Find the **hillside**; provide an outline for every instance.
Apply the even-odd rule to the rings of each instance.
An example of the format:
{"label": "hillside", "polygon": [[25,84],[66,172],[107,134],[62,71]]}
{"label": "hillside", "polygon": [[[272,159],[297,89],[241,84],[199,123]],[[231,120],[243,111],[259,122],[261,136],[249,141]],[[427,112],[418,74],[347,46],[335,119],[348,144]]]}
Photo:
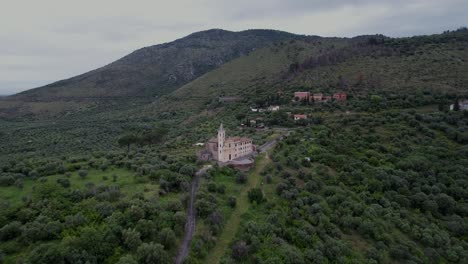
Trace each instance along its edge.
{"label": "hillside", "polygon": [[[248,54],[254,50],[279,41],[300,37],[289,33],[271,30],[249,30],[236,32],[214,29],[195,33],[172,42],[143,48],[135,51],[128,55],[106,66],[69,79],[59,81],[45,86],[30,90],[8,97],[6,102],[0,102],[0,116],[24,115],[29,113],[51,115],[58,114],[68,111],[74,112],[88,109],[103,105],[115,107],[133,100],[139,103],[150,101],[158,96],[168,93],[231,60]],[[117,100],[116,106],[111,104]]]}
{"label": "hillside", "polygon": [[216,69],[185,85],[135,114],[148,115],[158,115],[163,119],[169,113],[173,116],[180,115],[185,116],[211,109],[222,109],[224,105],[218,102],[218,96],[235,95],[245,98],[240,103],[245,106],[275,104],[289,104],[294,91],[305,91],[329,93],[344,91],[354,98],[350,102],[350,107],[357,109],[369,102],[371,95],[377,95],[383,99],[382,105],[386,107],[398,107],[444,103],[448,103],[457,96],[463,98],[468,96],[468,72],[464,70],[468,67],[468,30],[460,30],[442,34],[409,38],[395,39],[378,36],[365,36],[348,39],[326,38],[311,40],[294,40],[261,49],[244,57],[239,58]]}
{"label": "hillside", "polygon": [[[173,263],[185,234],[189,199],[195,192],[196,224],[186,263],[468,263],[468,203],[468,111],[449,111],[449,105],[457,99],[468,98],[468,30],[462,29],[441,34],[408,38],[390,38],[378,35],[343,38],[299,37],[273,31],[246,31],[239,33],[216,31],[195,34],[171,44],[200,39],[200,34],[219,35],[218,44],[243,34],[278,40],[241,54],[235,54],[221,64],[213,64],[202,74],[184,79],[170,85],[158,79],[167,90],[151,89],[133,90],[125,106],[121,104],[125,89],[98,88],[90,76],[90,87],[73,86],[71,82],[81,83],[78,77],[62,88],[44,87],[14,96],[2,102],[7,118],[0,118],[0,263]],[[257,146],[274,141],[273,148],[256,156],[254,169],[246,172],[197,160],[196,153],[203,148],[196,145],[214,136],[221,121],[229,136],[249,136]],[[344,90],[348,96],[347,101],[303,102],[293,100],[294,91],[322,92],[328,94]],[[253,112],[249,107],[264,108],[279,104],[278,112]],[[143,55],[122,63],[143,65],[147,57]],[[208,164],[213,166],[205,175],[194,177],[197,170]],[[218,99],[225,96],[236,96],[239,100],[229,103]],[[308,119],[296,121],[290,115],[306,114]],[[87,90],[98,97],[88,98],[81,93]],[[117,97],[104,100],[104,90]],[[49,96],[55,91],[64,98]],[[218,45],[214,53],[225,49]],[[149,98],[139,99],[140,92]],[[74,109],[64,115],[64,109]],[[254,126],[263,123],[266,128]]]}
{"label": "hillside", "polygon": [[[112,103],[103,111],[90,110],[51,120],[41,120],[26,123],[13,120],[0,120],[2,127],[0,134],[0,150],[5,156],[34,155],[38,152],[56,155],[67,152],[117,149],[116,138],[130,128],[155,124],[163,124],[173,128],[173,137],[184,135],[179,139],[182,144],[197,140],[204,140],[205,133],[214,130],[221,120],[233,125],[237,123],[236,116],[243,115],[253,119],[257,117],[248,111],[248,107],[257,105],[280,104],[283,109],[308,114],[325,111],[366,111],[379,109],[420,107],[442,105],[446,107],[457,97],[468,98],[468,74],[464,69],[468,68],[467,30],[462,30],[436,35],[399,39],[383,38],[379,36],[363,36],[350,39],[342,38],[313,38],[284,41],[254,51],[244,56],[232,60],[188,83],[168,94],[152,100],[151,104],[131,102],[127,109]],[[297,106],[291,103],[293,92],[299,90],[329,93],[340,91],[347,91],[351,99],[345,104],[336,104]],[[73,102],[36,103],[35,108],[52,111],[54,104],[58,110],[62,104],[71,106]],[[244,99],[234,104],[219,103],[217,98],[222,95],[238,95]],[[321,64],[312,65],[313,58],[321,58]],[[371,102],[371,96],[378,98],[379,102]],[[377,38],[385,41],[376,43]]]}

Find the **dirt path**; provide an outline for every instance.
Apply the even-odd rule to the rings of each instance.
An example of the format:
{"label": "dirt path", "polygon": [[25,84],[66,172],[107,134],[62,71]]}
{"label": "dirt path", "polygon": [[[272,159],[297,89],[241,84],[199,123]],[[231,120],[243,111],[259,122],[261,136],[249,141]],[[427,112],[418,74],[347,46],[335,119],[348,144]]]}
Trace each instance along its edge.
{"label": "dirt path", "polygon": [[195,175],[193,179],[191,184],[190,197],[190,201],[188,209],[185,230],[185,235],[175,261],[176,264],[181,264],[186,257],[188,256],[190,243],[192,238],[195,231],[196,223],[196,215],[195,204],[196,194],[198,189],[200,177],[209,169],[211,168],[211,165],[208,165],[199,170]]}
{"label": "dirt path", "polygon": [[241,220],[241,216],[247,212],[249,206],[248,195],[248,191],[252,188],[259,186],[261,181],[261,177],[260,173],[270,160],[267,152],[264,155],[260,157],[260,161],[256,165],[254,171],[248,176],[248,180],[246,184],[243,188],[241,192],[237,197],[237,204],[235,209],[232,213],[230,217],[227,221],[223,229],[222,233],[218,239],[215,246],[209,253],[205,260],[206,263],[219,263],[221,259],[224,255],[228,248],[229,244],[234,238],[236,234],[240,224]]}

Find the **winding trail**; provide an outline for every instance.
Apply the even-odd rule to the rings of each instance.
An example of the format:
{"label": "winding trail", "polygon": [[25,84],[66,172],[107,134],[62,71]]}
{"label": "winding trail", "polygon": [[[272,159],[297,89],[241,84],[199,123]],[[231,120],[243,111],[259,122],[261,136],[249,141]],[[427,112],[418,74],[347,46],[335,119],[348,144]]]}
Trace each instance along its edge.
{"label": "winding trail", "polygon": [[198,171],[196,173],[191,183],[190,201],[187,214],[187,218],[186,222],[184,239],[183,240],[175,261],[176,264],[181,264],[186,257],[188,256],[190,243],[192,238],[195,231],[196,223],[196,216],[195,201],[201,175],[203,175],[207,170],[211,168],[211,165],[207,165],[202,168]]}

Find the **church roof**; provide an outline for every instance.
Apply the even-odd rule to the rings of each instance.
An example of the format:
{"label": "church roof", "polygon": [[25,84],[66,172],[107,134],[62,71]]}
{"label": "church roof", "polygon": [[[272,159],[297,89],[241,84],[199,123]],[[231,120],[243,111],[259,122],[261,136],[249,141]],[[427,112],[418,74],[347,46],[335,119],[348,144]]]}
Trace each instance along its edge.
{"label": "church roof", "polygon": [[244,137],[230,137],[226,139],[225,142],[238,142],[253,141],[250,138]]}

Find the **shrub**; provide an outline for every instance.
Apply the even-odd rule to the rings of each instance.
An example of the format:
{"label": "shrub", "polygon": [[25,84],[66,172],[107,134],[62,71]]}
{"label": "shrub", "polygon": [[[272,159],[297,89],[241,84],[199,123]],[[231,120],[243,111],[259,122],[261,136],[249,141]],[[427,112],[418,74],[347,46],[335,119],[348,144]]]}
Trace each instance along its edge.
{"label": "shrub", "polygon": [[88,175],[88,171],[86,170],[80,170],[78,173],[79,176],[83,179]]}
{"label": "shrub", "polygon": [[210,182],[207,187],[209,192],[216,192],[217,188],[217,185],[215,183],[211,182]]}
{"label": "shrub", "polygon": [[17,221],[14,221],[7,224],[0,229],[0,241],[6,241],[14,238],[21,234],[21,223]]}
{"label": "shrub", "polygon": [[262,190],[259,188],[254,188],[250,190],[249,189],[248,196],[250,202],[255,202],[259,203],[263,202],[264,199]]}
{"label": "shrub", "polygon": [[219,185],[217,189],[217,192],[221,194],[224,194],[226,190],[226,186],[224,185]]}
{"label": "shrub", "polygon": [[234,196],[230,196],[228,199],[228,205],[233,208],[235,207],[237,202],[235,197]]}
{"label": "shrub", "polygon": [[238,173],[236,177],[236,182],[240,184],[244,184],[247,180],[247,175],[243,173]]}
{"label": "shrub", "polygon": [[56,182],[61,185],[61,186],[65,188],[69,188],[71,184],[70,183],[69,179],[65,178],[58,178]]}

